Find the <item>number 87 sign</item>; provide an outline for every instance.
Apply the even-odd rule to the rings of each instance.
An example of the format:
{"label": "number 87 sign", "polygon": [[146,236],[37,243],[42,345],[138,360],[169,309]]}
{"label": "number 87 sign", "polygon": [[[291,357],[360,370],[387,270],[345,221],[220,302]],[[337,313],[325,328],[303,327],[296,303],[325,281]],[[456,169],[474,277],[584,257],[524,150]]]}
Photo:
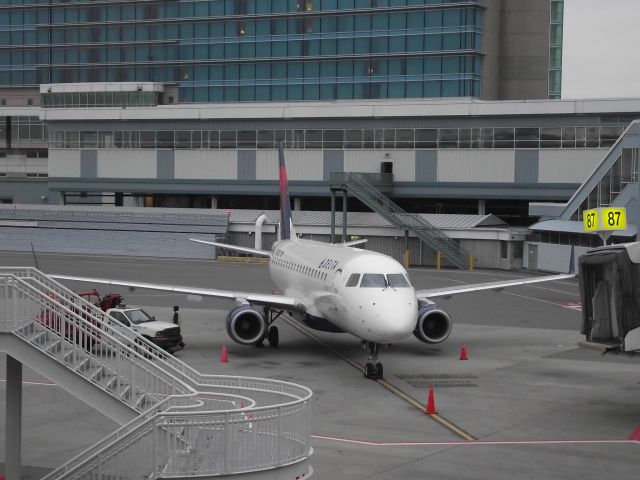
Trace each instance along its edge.
{"label": "number 87 sign", "polygon": [[583,223],[585,231],[597,231],[624,230],[627,228],[626,213],[626,208],[599,208],[583,211]]}

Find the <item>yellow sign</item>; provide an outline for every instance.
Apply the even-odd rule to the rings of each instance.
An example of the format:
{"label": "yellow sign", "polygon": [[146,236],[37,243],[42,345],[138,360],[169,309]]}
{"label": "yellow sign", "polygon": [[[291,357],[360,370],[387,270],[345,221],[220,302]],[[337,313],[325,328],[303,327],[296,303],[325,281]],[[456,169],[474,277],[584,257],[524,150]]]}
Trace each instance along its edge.
{"label": "yellow sign", "polygon": [[593,231],[599,231],[624,230],[627,228],[626,215],[626,208],[597,208],[583,211],[583,220],[584,230],[588,232]]}
{"label": "yellow sign", "polygon": [[600,230],[624,230],[627,228],[626,213],[626,208],[603,208],[601,216],[601,222]]}
{"label": "yellow sign", "polygon": [[584,230],[588,232],[591,231],[595,231],[599,230],[599,217],[600,217],[598,209],[587,210],[583,211],[583,218]]}

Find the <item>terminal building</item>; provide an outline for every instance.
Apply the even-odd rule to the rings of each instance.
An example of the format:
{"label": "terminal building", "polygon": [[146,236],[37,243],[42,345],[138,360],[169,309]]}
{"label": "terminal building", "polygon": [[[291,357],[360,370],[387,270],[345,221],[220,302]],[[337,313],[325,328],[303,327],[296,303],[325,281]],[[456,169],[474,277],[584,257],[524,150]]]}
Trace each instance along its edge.
{"label": "terminal building", "polygon": [[[330,210],[336,172],[358,172],[385,177],[385,194],[406,211],[427,214],[492,214],[513,226],[528,226],[558,208],[528,206],[533,202],[564,204],[574,197],[579,187],[606,158],[632,120],[640,118],[640,100],[561,100],[563,2],[394,0],[283,0],[264,2],[249,0],[68,2],[27,0],[0,7],[0,48],[0,203],[178,207],[269,210],[277,208],[277,144],[283,141],[295,210]],[[348,198],[348,211],[368,210],[356,199]],[[545,231],[537,232],[537,240],[553,239]]]}

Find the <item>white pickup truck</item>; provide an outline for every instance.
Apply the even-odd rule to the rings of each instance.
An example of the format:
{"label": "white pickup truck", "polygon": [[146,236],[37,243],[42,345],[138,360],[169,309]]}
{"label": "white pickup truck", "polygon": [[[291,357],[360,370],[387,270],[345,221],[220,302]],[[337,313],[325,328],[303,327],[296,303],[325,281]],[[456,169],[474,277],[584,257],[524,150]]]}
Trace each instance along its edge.
{"label": "white pickup truck", "polygon": [[117,321],[116,328],[123,326],[119,330],[130,338],[135,338],[136,333],[144,337],[159,347],[171,353],[178,351],[184,347],[182,339],[180,326],[174,324],[169,322],[159,321],[140,308],[120,306],[106,310],[106,313]]}

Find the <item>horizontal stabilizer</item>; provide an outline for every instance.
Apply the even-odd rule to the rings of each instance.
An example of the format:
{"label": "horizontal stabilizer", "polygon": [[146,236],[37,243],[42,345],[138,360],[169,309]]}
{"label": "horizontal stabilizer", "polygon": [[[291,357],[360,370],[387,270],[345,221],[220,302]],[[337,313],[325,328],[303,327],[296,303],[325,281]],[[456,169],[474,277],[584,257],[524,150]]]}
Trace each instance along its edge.
{"label": "horizontal stabilizer", "polygon": [[189,240],[199,243],[210,245],[222,248],[226,248],[232,250],[244,253],[248,253],[261,256],[271,257],[271,252],[269,251],[255,249],[248,247],[244,247],[222,243],[214,241],[209,241],[191,238]]}
{"label": "horizontal stabilizer", "polygon": [[346,247],[349,247],[358,245],[366,243],[369,240],[365,239],[357,239],[359,240],[354,240],[337,244],[338,245]]}

